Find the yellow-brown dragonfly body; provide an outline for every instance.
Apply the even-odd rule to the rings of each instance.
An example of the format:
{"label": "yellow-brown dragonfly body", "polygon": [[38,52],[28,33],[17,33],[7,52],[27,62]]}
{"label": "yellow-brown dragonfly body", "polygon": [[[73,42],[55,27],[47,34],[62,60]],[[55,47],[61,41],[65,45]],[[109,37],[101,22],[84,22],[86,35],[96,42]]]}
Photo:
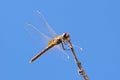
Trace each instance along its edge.
{"label": "yellow-brown dragonfly body", "polygon": [[57,36],[48,42],[48,46],[34,57],[30,60],[30,63],[37,59],[39,57],[48,50],[55,46],[56,45],[61,44],[69,40],[69,34],[65,33],[61,34],[63,35]]}

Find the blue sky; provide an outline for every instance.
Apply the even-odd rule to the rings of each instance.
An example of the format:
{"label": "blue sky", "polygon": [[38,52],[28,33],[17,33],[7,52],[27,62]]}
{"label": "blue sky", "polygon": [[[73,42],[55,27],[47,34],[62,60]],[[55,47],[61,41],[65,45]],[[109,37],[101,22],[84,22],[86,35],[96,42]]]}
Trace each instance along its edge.
{"label": "blue sky", "polygon": [[[82,52],[78,50],[76,50],[76,55],[77,53],[78,58],[82,63],[84,69],[88,75],[91,80],[119,80],[120,64],[119,65],[120,57],[120,21],[120,1],[118,0],[62,0],[58,0],[60,1],[54,0],[49,1],[47,0],[18,0],[20,1],[12,0],[4,0],[0,1],[0,26],[1,24],[0,31],[0,56],[1,54],[0,61],[0,80],[56,80],[83,80],[83,78],[76,73],[78,69],[75,63],[74,62],[73,57],[70,51],[67,51],[71,59],[67,60],[61,56],[58,55],[62,53],[58,51],[53,49],[48,52],[42,56],[32,64],[29,63],[29,60],[40,51],[44,48],[39,44],[43,43],[40,40],[40,43],[31,38],[31,37],[24,27],[28,26],[25,24],[29,22],[35,25],[39,28],[41,29],[41,23],[39,23],[39,19],[40,17],[34,12],[37,10],[41,10],[46,19],[52,27],[58,34],[63,34],[61,33],[66,32],[70,34],[72,43],[76,44],[84,49]],[[33,38],[38,36],[33,34]]]}

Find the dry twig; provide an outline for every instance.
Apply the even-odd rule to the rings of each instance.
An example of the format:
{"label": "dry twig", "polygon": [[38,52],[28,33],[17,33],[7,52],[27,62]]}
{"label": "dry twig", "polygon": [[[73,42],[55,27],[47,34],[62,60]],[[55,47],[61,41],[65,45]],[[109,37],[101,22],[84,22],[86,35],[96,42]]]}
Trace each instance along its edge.
{"label": "dry twig", "polygon": [[79,69],[78,72],[80,74],[83,76],[84,80],[89,80],[88,76],[87,75],[83,69],[81,64],[78,60],[74,50],[72,46],[70,39],[69,41],[69,46],[72,52],[76,63]]}

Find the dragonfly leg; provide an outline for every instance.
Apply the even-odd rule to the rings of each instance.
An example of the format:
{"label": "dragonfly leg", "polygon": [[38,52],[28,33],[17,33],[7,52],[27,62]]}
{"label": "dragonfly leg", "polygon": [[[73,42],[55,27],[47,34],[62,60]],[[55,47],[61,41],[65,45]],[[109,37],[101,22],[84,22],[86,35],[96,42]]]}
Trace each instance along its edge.
{"label": "dragonfly leg", "polygon": [[62,42],[61,44],[64,51],[65,49],[65,48]]}
{"label": "dragonfly leg", "polygon": [[[63,50],[71,50],[69,48],[65,48],[64,43],[61,43]],[[66,44],[65,43],[65,45],[66,45]]]}

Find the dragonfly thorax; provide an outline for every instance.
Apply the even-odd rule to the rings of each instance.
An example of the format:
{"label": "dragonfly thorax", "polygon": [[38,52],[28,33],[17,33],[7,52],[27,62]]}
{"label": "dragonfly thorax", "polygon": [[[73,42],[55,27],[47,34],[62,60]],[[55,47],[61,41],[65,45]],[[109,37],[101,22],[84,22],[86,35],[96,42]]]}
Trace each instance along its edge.
{"label": "dragonfly thorax", "polygon": [[61,36],[56,36],[56,37],[50,40],[49,39],[48,46],[51,45],[57,45],[61,43],[62,43],[62,41]]}
{"label": "dragonfly thorax", "polygon": [[65,33],[64,32],[61,36],[57,36],[50,40],[49,39],[48,46],[53,45],[58,45],[59,44],[67,41],[71,39],[70,38],[69,34]]}

